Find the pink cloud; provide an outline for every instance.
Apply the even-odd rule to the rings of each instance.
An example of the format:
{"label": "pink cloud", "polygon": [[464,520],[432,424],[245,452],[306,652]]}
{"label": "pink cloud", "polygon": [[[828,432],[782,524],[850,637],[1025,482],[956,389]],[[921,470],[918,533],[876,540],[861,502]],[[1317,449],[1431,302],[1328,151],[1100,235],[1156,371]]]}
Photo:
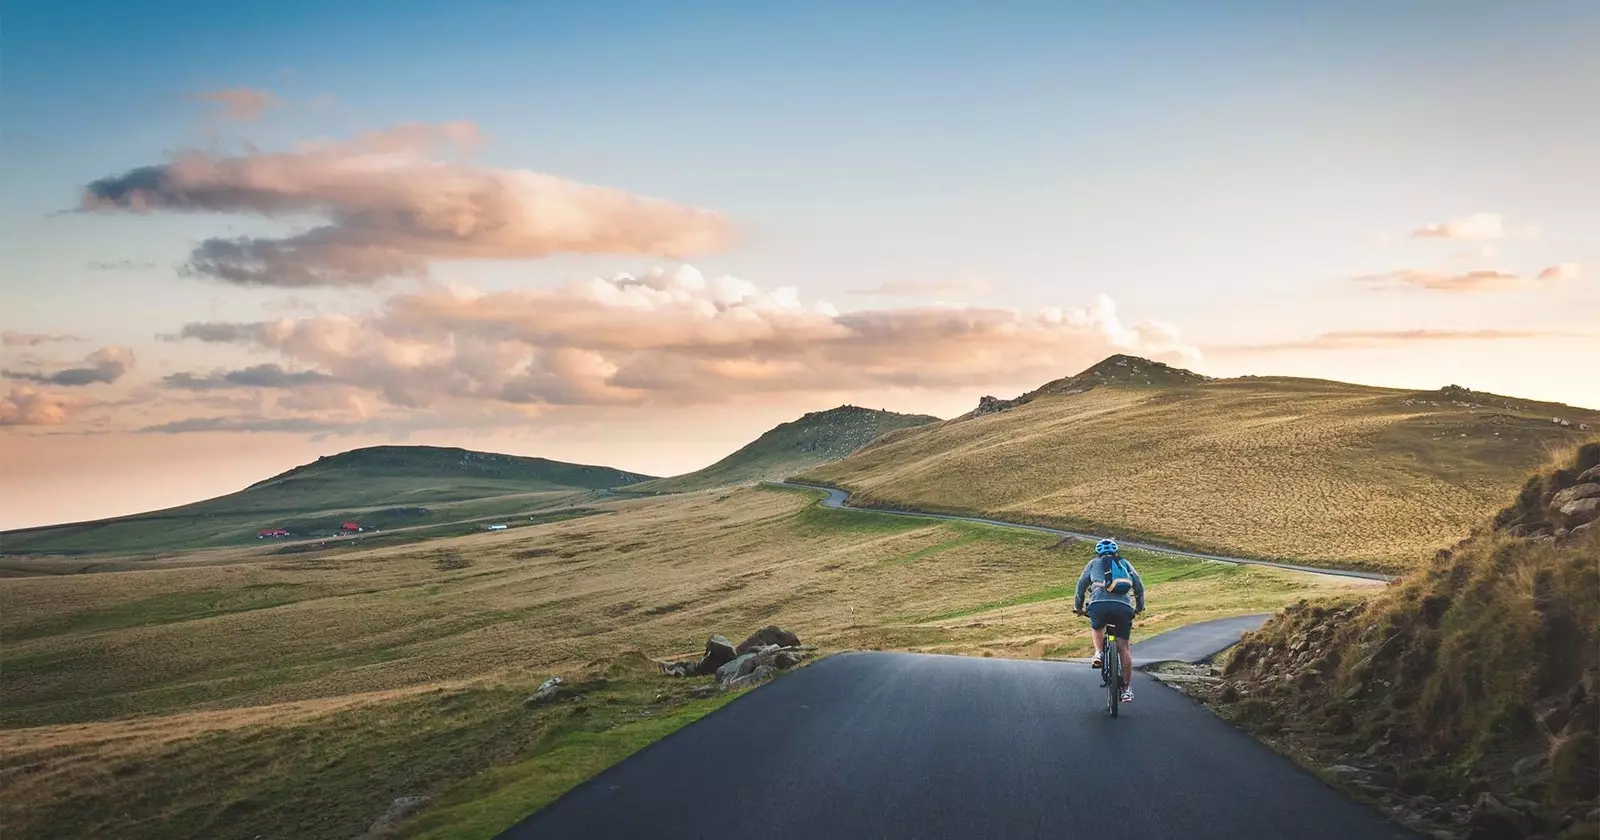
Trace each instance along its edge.
{"label": "pink cloud", "polygon": [[8,347],[31,347],[46,343],[83,341],[81,337],[68,334],[55,334],[33,333],[6,330],[0,333],[0,345]]}
{"label": "pink cloud", "polygon": [[205,102],[222,106],[226,115],[230,119],[241,122],[255,122],[260,120],[266,110],[282,106],[281,101],[269,91],[253,88],[239,87],[194,93],[189,96],[191,100]]}
{"label": "pink cloud", "polygon": [[6,378],[64,387],[114,383],[132,369],[135,361],[133,353],[127,347],[109,346],[90,354],[76,366],[64,366],[52,373],[45,373],[37,371],[21,371],[8,369],[1,372]]}
{"label": "pink cloud", "polygon": [[14,386],[0,401],[0,425],[13,426],[31,425],[36,426],[62,425],[72,421],[77,410],[92,404],[90,400],[72,396],[46,392],[27,386]]}
{"label": "pink cloud", "polygon": [[517,259],[542,257],[557,253],[689,255],[725,248],[730,236],[725,220],[713,212],[525,170],[492,169],[438,159],[441,150],[473,148],[480,138],[471,122],[437,125],[407,124],[360,136],[352,141],[308,144],[291,152],[220,157],[192,150],[168,164],[147,166],[88,184],[82,202],[84,209],[321,215],[330,223],[288,238],[214,238],[203,241],[190,256],[188,271],[242,285],[290,286],[367,285],[387,277],[424,276],[435,259]]}
{"label": "pink cloud", "polygon": [[1325,332],[1310,338],[1263,344],[1208,347],[1208,352],[1241,353],[1294,350],[1337,350],[1394,348],[1418,343],[1535,340],[1579,337],[1572,333],[1560,331],[1485,329],[1468,330],[1419,328],[1402,330],[1353,330]]}

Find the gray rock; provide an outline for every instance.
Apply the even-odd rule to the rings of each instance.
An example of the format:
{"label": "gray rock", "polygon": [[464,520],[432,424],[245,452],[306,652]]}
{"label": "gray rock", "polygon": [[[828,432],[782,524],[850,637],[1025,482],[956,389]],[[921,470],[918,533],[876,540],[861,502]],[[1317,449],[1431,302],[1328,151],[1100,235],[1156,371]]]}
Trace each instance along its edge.
{"label": "gray rock", "polygon": [[771,645],[783,647],[792,647],[800,645],[800,638],[793,633],[772,624],[759,630],[737,646],[736,651],[740,654],[746,653],[755,648]]}
{"label": "gray rock", "polygon": [[805,658],[805,654],[796,651],[788,650],[781,650],[775,656],[772,664],[779,669],[788,669],[796,666]]}
{"label": "gray rock", "polygon": [[1579,475],[1578,482],[1593,482],[1600,483],[1600,464],[1589,468]]}
{"label": "gray rock", "polygon": [[690,696],[698,699],[702,699],[717,695],[723,691],[723,687],[719,684],[712,683],[707,685],[697,686],[690,690]]}
{"label": "gray rock", "polygon": [[357,837],[356,840],[365,840],[377,837],[388,828],[394,824],[415,813],[423,807],[430,801],[428,797],[422,796],[407,796],[394,799],[386,810],[369,828],[365,833]]}
{"label": "gray rock", "polygon": [[1341,781],[1350,781],[1367,778],[1369,771],[1350,765],[1332,765],[1324,769],[1325,774],[1334,779]]}
{"label": "gray rock", "polygon": [[714,671],[718,667],[736,658],[739,654],[734,644],[723,635],[713,635],[708,638],[705,648],[705,660],[712,663],[710,670]]}
{"label": "gray rock", "polygon": [[1590,522],[1600,517],[1600,497],[1593,497],[1581,499],[1567,503],[1559,508],[1561,514],[1569,519],[1582,523]]}
{"label": "gray rock", "polygon": [[566,681],[558,676],[550,678],[543,682],[535,692],[524,700],[524,706],[532,706],[547,702],[555,698],[560,692]]}
{"label": "gray rock", "polygon": [[1583,483],[1561,490],[1553,495],[1550,503],[1550,507],[1559,509],[1571,502],[1589,498],[1600,497],[1600,483]]}
{"label": "gray rock", "polygon": [[1485,837],[1499,837],[1516,838],[1527,837],[1533,831],[1533,821],[1528,815],[1509,806],[1493,794],[1485,792],[1480,794],[1473,805],[1468,824],[1474,829],[1473,837],[1483,832]]}
{"label": "gray rock", "polygon": [[769,665],[761,665],[749,673],[731,681],[727,685],[728,690],[737,690],[753,686],[770,678],[776,673],[776,669]]}
{"label": "gray rock", "polygon": [[1512,767],[1512,772],[1517,789],[1525,790],[1539,786],[1547,783],[1550,776],[1549,758],[1547,753],[1541,752],[1524,758],[1516,762]]}
{"label": "gray rock", "polygon": [[726,684],[753,671],[757,667],[754,661],[756,654],[746,653],[717,668],[715,672],[717,680],[721,683]]}

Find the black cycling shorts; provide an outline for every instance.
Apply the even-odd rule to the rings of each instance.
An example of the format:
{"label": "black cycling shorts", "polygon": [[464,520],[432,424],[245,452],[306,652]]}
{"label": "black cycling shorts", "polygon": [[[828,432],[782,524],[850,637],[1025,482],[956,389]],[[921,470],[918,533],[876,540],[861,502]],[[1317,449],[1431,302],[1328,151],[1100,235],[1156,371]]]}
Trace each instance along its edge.
{"label": "black cycling shorts", "polygon": [[1135,615],[1133,607],[1123,603],[1111,601],[1090,602],[1086,610],[1093,629],[1102,629],[1108,626],[1115,630],[1116,639],[1130,640]]}

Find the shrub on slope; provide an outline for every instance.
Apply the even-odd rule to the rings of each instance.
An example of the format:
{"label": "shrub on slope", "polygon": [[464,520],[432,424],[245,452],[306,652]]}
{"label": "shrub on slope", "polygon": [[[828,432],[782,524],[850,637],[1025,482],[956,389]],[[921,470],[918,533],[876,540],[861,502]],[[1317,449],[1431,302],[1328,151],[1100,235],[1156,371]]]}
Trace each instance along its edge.
{"label": "shrub on slope", "polygon": [[1298,604],[1244,639],[1225,667],[1225,680],[1210,698],[1225,715],[1334,771],[1333,775],[1445,835],[1481,840],[1536,836],[1600,837],[1600,553],[1600,525],[1586,527],[1571,514],[1573,497],[1589,498],[1600,489],[1600,442],[1581,447],[1565,465],[1532,478],[1516,501],[1484,529],[1363,603]]}

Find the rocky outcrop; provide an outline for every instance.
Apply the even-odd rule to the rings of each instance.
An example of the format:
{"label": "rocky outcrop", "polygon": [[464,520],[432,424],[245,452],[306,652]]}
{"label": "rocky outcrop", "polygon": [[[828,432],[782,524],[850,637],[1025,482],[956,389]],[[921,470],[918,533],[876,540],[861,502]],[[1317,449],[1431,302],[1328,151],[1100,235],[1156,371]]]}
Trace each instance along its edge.
{"label": "rocky outcrop", "polygon": [[693,692],[698,696],[755,685],[779,671],[795,667],[812,655],[815,649],[801,645],[799,637],[792,632],[774,625],[761,628],[736,647],[724,636],[712,635],[707,642],[705,655],[701,660],[664,663],[660,667],[663,674],[676,677],[714,675],[717,681],[715,687],[697,687]]}
{"label": "rocky outcrop", "polygon": [[562,677],[550,677],[538,687],[535,692],[524,700],[524,706],[533,706],[542,704],[553,700],[561,691],[566,682]]}
{"label": "rocky outcrop", "polygon": [[394,799],[382,815],[362,834],[357,836],[354,840],[377,840],[391,836],[395,824],[425,807],[430,800],[424,796],[406,796]]}
{"label": "rocky outcrop", "polygon": [[797,647],[801,642],[797,635],[774,625],[770,625],[759,630],[740,643],[736,649],[737,653],[742,654],[762,646]]}

